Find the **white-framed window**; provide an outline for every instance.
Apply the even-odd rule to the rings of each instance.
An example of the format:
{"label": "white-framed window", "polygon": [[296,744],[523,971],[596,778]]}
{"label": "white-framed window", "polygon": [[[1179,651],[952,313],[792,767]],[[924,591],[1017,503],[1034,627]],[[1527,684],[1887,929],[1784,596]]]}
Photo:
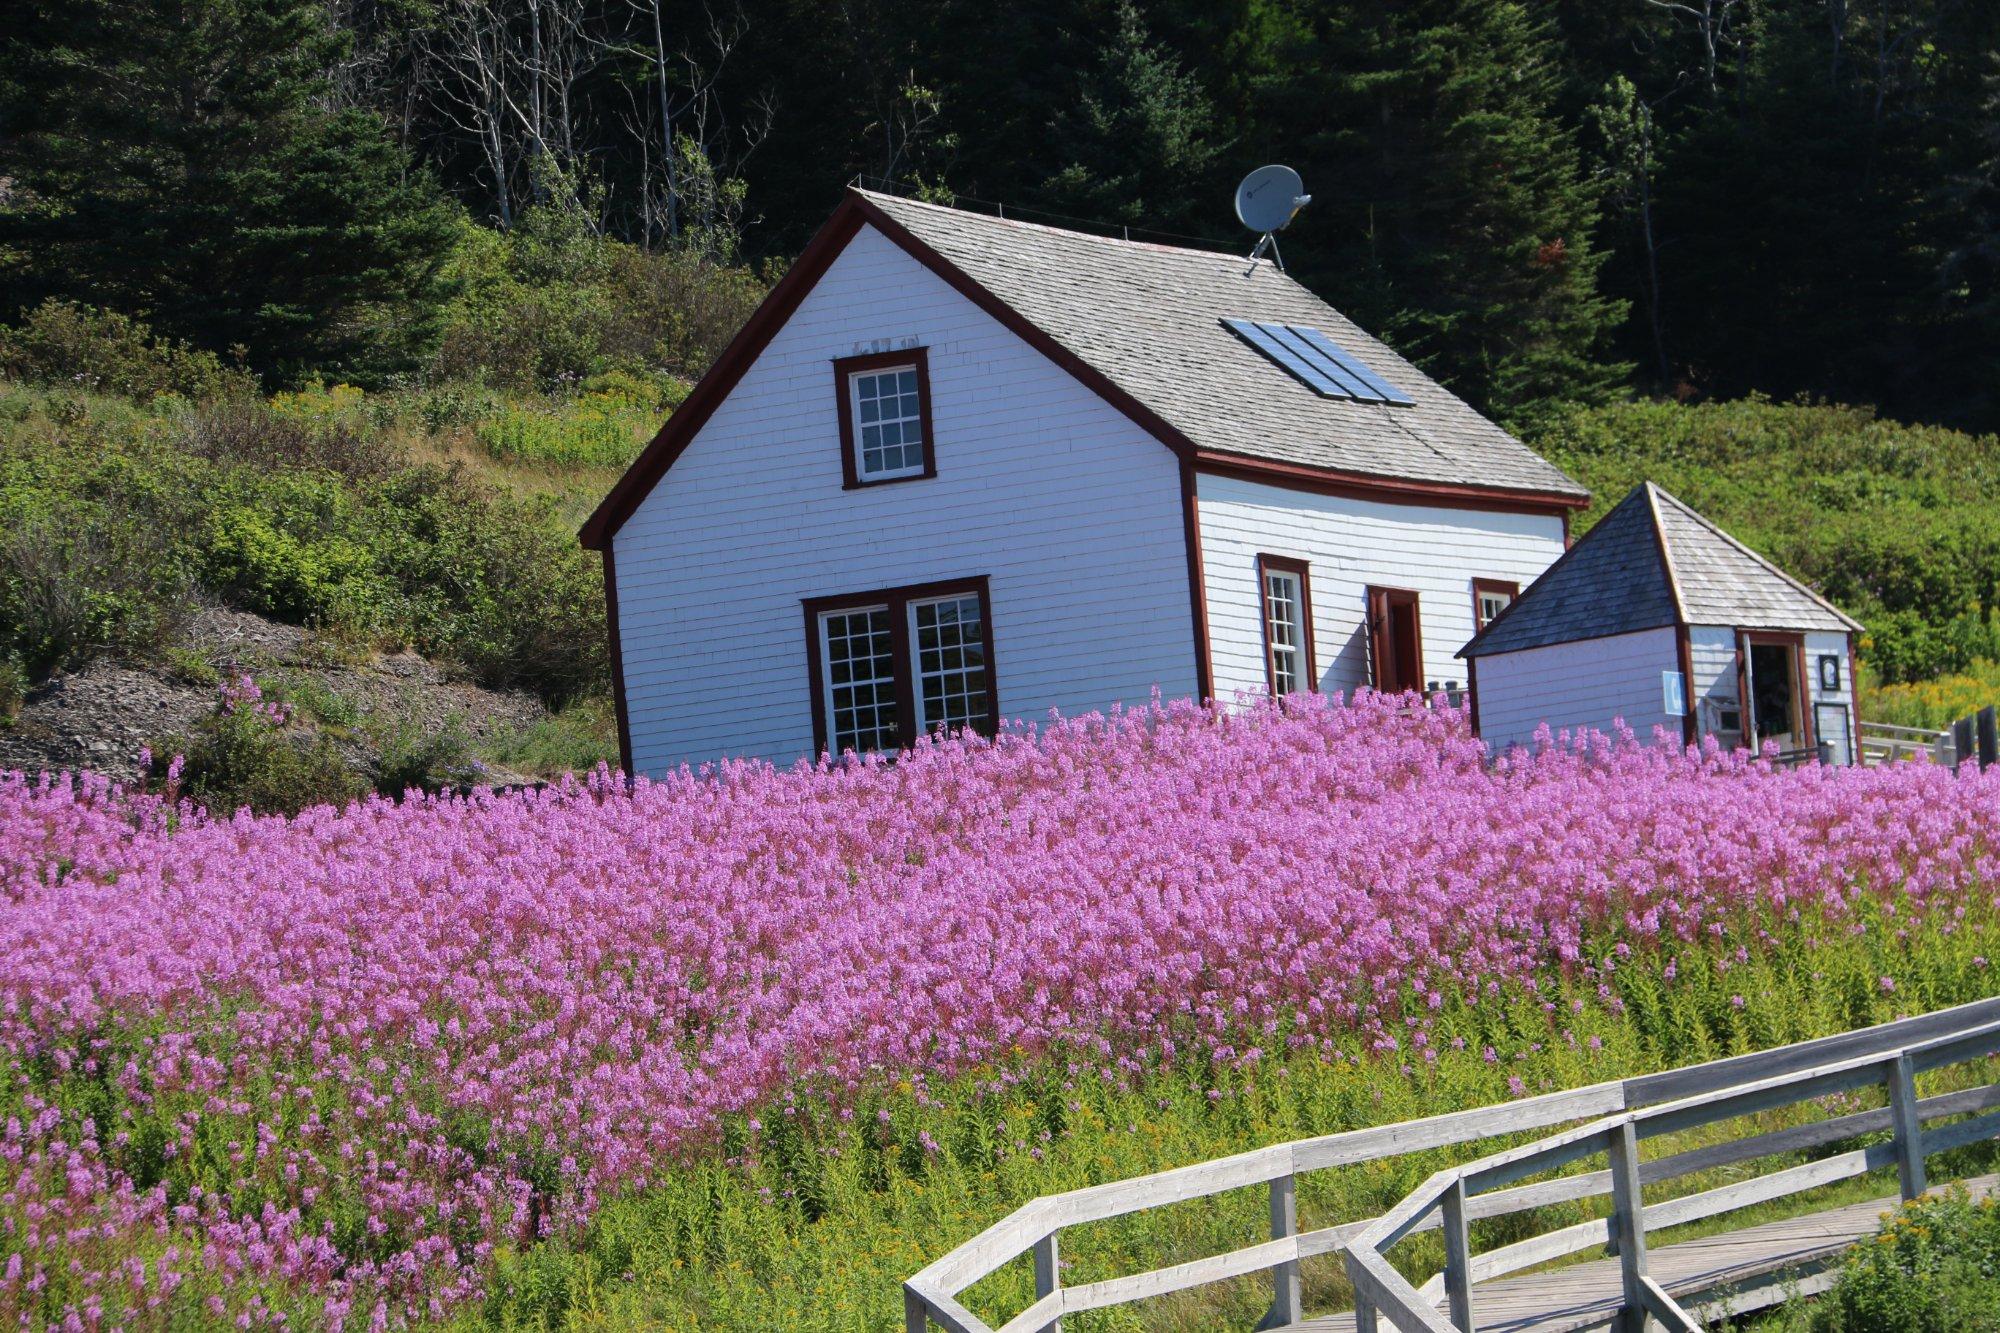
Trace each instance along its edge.
{"label": "white-framed window", "polygon": [[893,749],[898,744],[899,716],[891,611],[887,604],[846,608],[821,613],[819,625],[828,746],[835,754]]}
{"label": "white-framed window", "polygon": [[928,733],[969,728],[991,735],[997,725],[986,580],[982,577],[806,601],[808,640],[814,677],[816,745],[830,753],[893,751]]}
{"label": "white-framed window", "polygon": [[1259,557],[1260,588],[1267,660],[1267,683],[1273,697],[1313,688],[1310,652],[1310,622],[1305,568],[1292,562],[1280,562],[1274,557]]}
{"label": "white-framed window", "polygon": [[943,729],[955,730],[985,722],[987,714],[985,634],[980,599],[975,593],[914,601],[909,605],[911,643],[915,670],[918,730],[927,733]]}
{"label": "white-framed window", "polygon": [[1503,612],[1519,596],[1519,587],[1515,582],[1493,579],[1480,578],[1474,580],[1475,633],[1482,630]]}
{"label": "white-framed window", "polygon": [[922,389],[918,368],[914,363],[852,372],[847,379],[853,423],[856,477],[865,483],[922,475],[926,468]]}

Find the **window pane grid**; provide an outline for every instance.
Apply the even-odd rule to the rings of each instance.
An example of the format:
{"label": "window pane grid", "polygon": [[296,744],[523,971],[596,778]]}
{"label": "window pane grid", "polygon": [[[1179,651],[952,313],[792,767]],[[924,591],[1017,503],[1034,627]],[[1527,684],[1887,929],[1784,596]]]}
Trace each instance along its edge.
{"label": "window pane grid", "polygon": [[894,748],[898,742],[895,660],[889,607],[879,606],[825,613],[820,619],[827,679],[830,750],[839,755],[850,749],[863,752]]}
{"label": "window pane grid", "polygon": [[1263,576],[1264,607],[1272,692],[1274,696],[1280,696],[1305,688],[1306,666],[1301,591],[1299,577],[1289,572],[1266,570]]}
{"label": "window pane grid", "polygon": [[919,379],[915,367],[899,367],[856,374],[851,377],[858,442],[857,470],[861,480],[878,480],[921,473],[925,466]]}
{"label": "window pane grid", "polygon": [[917,678],[921,725],[926,732],[958,729],[983,723],[988,716],[986,660],[980,601],[977,596],[964,596],[913,603],[911,608],[912,638]]}

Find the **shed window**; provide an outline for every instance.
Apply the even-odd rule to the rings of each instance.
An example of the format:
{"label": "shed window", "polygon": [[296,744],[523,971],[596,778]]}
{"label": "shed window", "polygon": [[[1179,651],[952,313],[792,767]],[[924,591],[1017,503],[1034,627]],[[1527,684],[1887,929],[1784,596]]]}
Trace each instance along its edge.
{"label": "shed window", "polygon": [[833,753],[891,751],[926,733],[970,727],[991,735],[997,725],[985,578],[954,584],[936,584],[806,602],[809,656],[813,676],[816,747]]}
{"label": "shed window", "polygon": [[1313,688],[1315,675],[1312,655],[1308,568],[1303,562],[1262,554],[1257,560],[1266,654],[1267,686],[1273,698]]}
{"label": "shed window", "polygon": [[907,351],[843,359],[835,363],[839,401],[844,485],[848,488],[935,476],[926,349],[916,348]]}

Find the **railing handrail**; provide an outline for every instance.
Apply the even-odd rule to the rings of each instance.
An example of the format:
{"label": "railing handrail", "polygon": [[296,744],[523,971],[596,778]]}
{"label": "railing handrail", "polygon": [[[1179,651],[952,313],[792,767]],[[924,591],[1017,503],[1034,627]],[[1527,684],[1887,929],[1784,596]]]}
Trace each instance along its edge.
{"label": "railing handrail", "polygon": [[[1969,1033],[2000,1026],[2000,996],[1849,1032],[1667,1071],[1410,1121],[1293,1141],[1148,1175],[1036,1198],[925,1267],[904,1282],[908,1333],[921,1333],[932,1323],[956,1333],[997,1333],[956,1300],[965,1289],[1015,1259],[1034,1252],[1037,1258],[1036,1302],[1002,1326],[998,1333],[1039,1333],[1063,1313],[1138,1299],[1267,1269],[1277,1271],[1279,1290],[1272,1315],[1297,1322],[1297,1266],[1299,1259],[1343,1251],[1352,1259],[1368,1220],[1298,1234],[1290,1205],[1296,1175],[1579,1121],[1595,1120],[1730,1092],[1835,1065],[1866,1065],[1888,1053],[1967,1040]],[[1066,1228],[1259,1184],[1272,1188],[1272,1240],[1228,1253],[1067,1290],[1060,1287],[1055,1260],[1056,1236]],[[1080,1292],[1086,1304],[1070,1304],[1068,1291]],[[1558,1137],[1592,1128],[1587,1123]]]}
{"label": "railing handrail", "polygon": [[[1472,1328],[1471,1286],[1609,1241],[1618,1247],[1627,1312],[1644,1311],[1672,1327],[1693,1326],[1688,1316],[1645,1273],[1645,1234],[1649,1230],[1692,1222],[1896,1165],[1905,1202],[1927,1191],[1926,1158],[1931,1154],[2000,1136],[2000,1112],[1991,1112],[1926,1133],[1923,1122],[2000,1104],[2000,1083],[1919,1100],[1913,1083],[1917,1073],[1990,1056],[2000,1049],[2000,1022],[1983,1022],[1961,1031],[1609,1117],[1542,1140],[1439,1171],[1352,1239],[1344,1255],[1357,1292],[1358,1327],[1374,1328],[1377,1307],[1402,1329]],[[1892,1140],[1649,1206],[1640,1197],[1641,1184],[1705,1170],[1714,1148],[1678,1154],[1674,1169],[1645,1172],[1636,1154],[1638,1141],[1873,1084],[1889,1087],[1889,1108],[1836,1118],[1837,1132],[1812,1135],[1823,1142],[1864,1132],[1880,1118],[1895,1132]],[[1494,1186],[1552,1170],[1601,1151],[1610,1159],[1609,1182],[1565,1193],[1571,1199],[1613,1193],[1613,1215],[1511,1244],[1474,1260],[1462,1234],[1469,1198]],[[1387,1265],[1385,1251],[1436,1213],[1457,1211],[1457,1220],[1446,1216],[1447,1268],[1420,1287],[1412,1286]],[[1798,1126],[1724,1144],[1737,1156],[1764,1156],[1802,1137]],[[1440,1293],[1450,1299],[1454,1318],[1441,1324],[1434,1307]],[[1538,1201],[1524,1201],[1485,1217],[1540,1206]]]}

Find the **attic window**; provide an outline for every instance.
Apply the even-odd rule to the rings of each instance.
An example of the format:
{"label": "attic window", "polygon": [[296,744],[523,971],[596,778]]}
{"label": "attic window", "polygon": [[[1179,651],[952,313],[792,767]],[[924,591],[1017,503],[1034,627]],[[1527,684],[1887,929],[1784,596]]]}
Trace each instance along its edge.
{"label": "attic window", "polygon": [[1319,330],[1312,327],[1227,318],[1221,322],[1244,341],[1322,397],[1410,407],[1415,401],[1382,379]]}
{"label": "attic window", "polygon": [[923,347],[901,351],[835,360],[844,485],[847,489],[895,481],[934,477],[936,472],[932,441],[927,355]]}

